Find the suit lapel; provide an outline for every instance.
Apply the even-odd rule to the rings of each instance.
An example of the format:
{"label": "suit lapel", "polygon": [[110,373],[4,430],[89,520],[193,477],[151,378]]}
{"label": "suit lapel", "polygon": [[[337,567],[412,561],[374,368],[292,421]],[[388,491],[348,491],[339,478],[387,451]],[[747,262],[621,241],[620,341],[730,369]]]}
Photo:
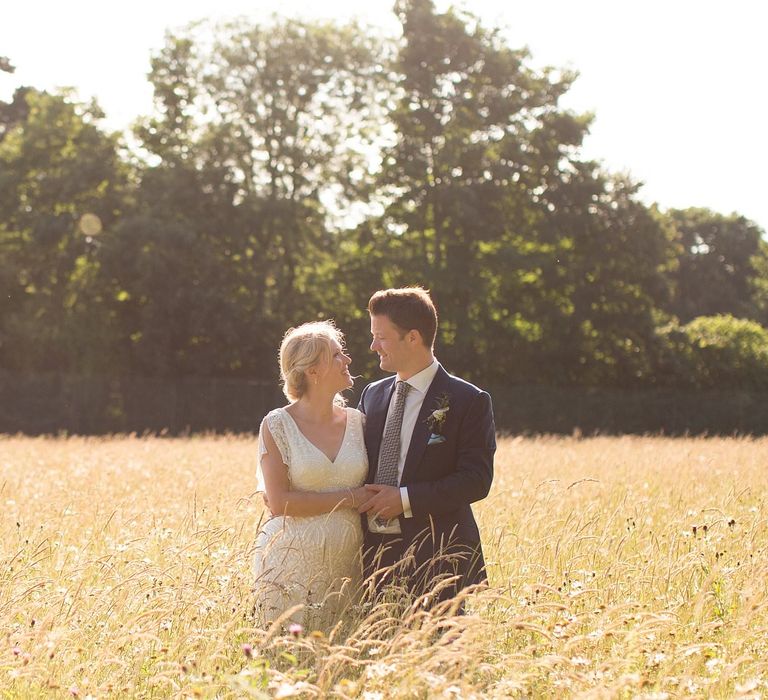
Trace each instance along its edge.
{"label": "suit lapel", "polygon": [[426,394],[416,422],[407,454],[402,476],[401,484],[407,484],[412,473],[420,461],[427,446],[431,432],[427,422],[429,416],[437,407],[437,396],[448,391],[450,380],[448,373],[440,366]]}
{"label": "suit lapel", "polygon": [[382,384],[376,396],[372,397],[372,403],[366,414],[365,440],[368,451],[369,470],[368,475],[368,483],[372,483],[375,477],[379,452],[389,405],[395,384],[395,377],[393,376],[390,381]]}

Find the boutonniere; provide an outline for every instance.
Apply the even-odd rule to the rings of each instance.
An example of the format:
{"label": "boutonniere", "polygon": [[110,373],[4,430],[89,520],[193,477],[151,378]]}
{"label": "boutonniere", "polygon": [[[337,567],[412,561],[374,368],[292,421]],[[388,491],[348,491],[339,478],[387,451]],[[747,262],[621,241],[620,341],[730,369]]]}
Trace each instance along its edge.
{"label": "boutonniere", "polygon": [[444,424],[450,407],[450,398],[448,394],[443,394],[437,398],[437,407],[428,417],[426,422],[432,433],[429,439],[429,444],[433,444],[445,441],[445,437],[440,434]]}

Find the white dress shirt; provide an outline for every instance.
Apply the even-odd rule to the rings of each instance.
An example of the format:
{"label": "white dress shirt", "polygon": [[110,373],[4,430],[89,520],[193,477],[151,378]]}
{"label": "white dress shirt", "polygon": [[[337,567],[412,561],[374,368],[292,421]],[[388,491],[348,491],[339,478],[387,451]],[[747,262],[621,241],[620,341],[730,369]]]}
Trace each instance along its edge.
{"label": "white dress shirt", "polygon": [[[411,388],[406,396],[400,436],[400,453],[398,461],[398,484],[401,481],[407,455],[418,417],[428,390],[440,366],[435,359],[430,365],[405,381],[409,384]],[[379,534],[401,534],[399,521],[395,518],[389,521],[386,526],[378,526],[369,519],[369,529]],[[407,487],[401,486],[400,491],[404,517],[411,518],[412,514]],[[387,421],[394,408],[395,392],[393,390],[387,413]]]}

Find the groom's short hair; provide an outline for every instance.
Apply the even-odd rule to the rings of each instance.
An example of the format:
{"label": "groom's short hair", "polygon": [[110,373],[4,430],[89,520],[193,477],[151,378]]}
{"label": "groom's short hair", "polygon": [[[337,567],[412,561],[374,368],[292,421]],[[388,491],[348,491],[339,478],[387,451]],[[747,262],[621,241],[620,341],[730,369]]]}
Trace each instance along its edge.
{"label": "groom's short hair", "polygon": [[408,287],[376,291],[370,299],[368,305],[368,311],[371,316],[387,316],[392,323],[402,331],[401,336],[411,330],[418,330],[427,348],[433,348],[437,327],[437,312],[428,290],[418,287]]}

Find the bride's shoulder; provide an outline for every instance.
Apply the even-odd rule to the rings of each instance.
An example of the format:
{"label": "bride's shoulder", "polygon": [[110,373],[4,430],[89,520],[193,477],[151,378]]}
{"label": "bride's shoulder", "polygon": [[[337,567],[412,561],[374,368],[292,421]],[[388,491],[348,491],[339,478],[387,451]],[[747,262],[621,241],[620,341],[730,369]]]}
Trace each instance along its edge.
{"label": "bride's shoulder", "polygon": [[365,423],[365,414],[357,409],[352,407],[347,406],[345,410],[347,411],[349,417],[363,424]]}
{"label": "bride's shoulder", "polygon": [[270,411],[267,415],[275,414],[280,415],[285,413],[289,411],[287,409],[292,405],[290,404],[286,404],[286,405],[275,408]]}
{"label": "bride's shoulder", "polygon": [[287,406],[282,406],[271,410],[262,418],[262,425],[266,424],[271,430],[277,425],[282,424],[284,416],[287,412],[286,410]]}
{"label": "bride's shoulder", "polygon": [[279,416],[285,413],[287,406],[281,406],[283,407],[278,407],[270,410],[265,416],[265,418],[273,416]]}

